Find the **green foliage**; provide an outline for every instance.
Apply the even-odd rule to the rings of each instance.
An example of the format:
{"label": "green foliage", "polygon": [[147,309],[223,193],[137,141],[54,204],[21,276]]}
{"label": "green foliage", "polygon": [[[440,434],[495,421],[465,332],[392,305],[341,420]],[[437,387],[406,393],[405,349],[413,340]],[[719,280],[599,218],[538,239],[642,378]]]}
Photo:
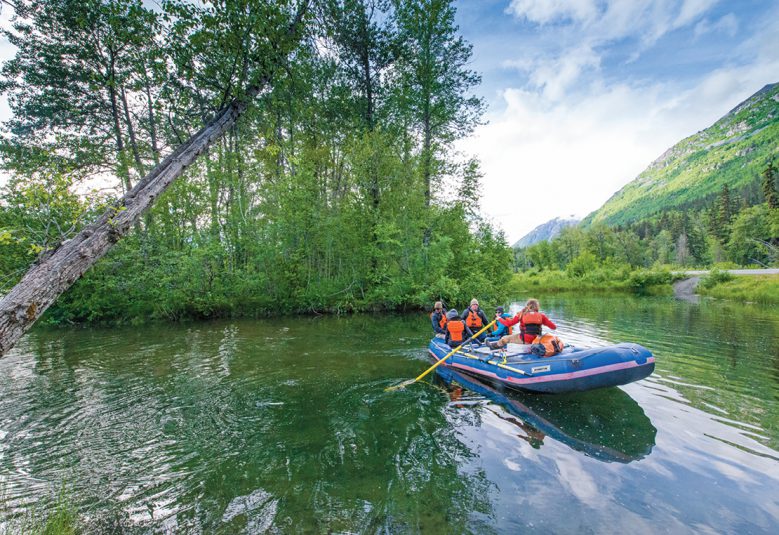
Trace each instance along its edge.
{"label": "green foliage", "polygon": [[0,535],[22,533],[32,535],[75,535],[81,532],[79,516],[64,486],[53,503],[49,502],[51,506],[48,513],[43,513],[40,503],[27,510],[23,517],[10,521],[6,526],[0,525]]}
{"label": "green foliage", "polygon": [[74,193],[75,186],[72,175],[45,170],[23,177],[13,177],[0,191],[0,289],[11,286],[17,282],[28,265],[41,253],[56,247],[61,242],[72,237],[103,206],[104,200],[98,195],[81,196]]}
{"label": "green foliage", "polygon": [[728,281],[724,280],[710,286],[699,286],[699,293],[707,296],[741,302],[754,302],[770,304],[779,304],[779,275],[767,275],[765,276],[737,276]]}
{"label": "green foliage", "polygon": [[[176,147],[230,99],[243,97],[258,80],[272,75],[272,82],[236,126],[220,139],[165,192],[139,225],[46,313],[51,322],[141,322],[146,320],[423,307],[438,299],[462,305],[474,297],[497,302],[510,276],[511,254],[504,237],[480,219],[478,161],[458,160],[451,145],[480,122],[481,100],[469,94],[479,76],[468,69],[471,48],[456,32],[453,1],[445,0],[404,2],[339,0],[312,5],[318,23],[305,25],[304,37],[281,71],[270,73],[268,58],[278,55],[295,2],[195,3],[177,0],[163,3],[161,10],[147,10],[139,0],[79,3],[64,0],[57,2],[25,2],[27,18],[15,20],[20,52],[3,72],[6,91],[16,114],[2,160],[24,192],[34,190],[37,180],[30,170],[65,166],[72,171],[57,204],[70,203],[60,216],[41,217],[41,225],[70,218],[74,231],[93,216],[97,201],[74,195],[72,186],[98,169],[113,171],[125,189],[161,158],[162,147]],[[24,248],[34,241],[30,222],[36,203],[27,197],[1,206],[0,247],[15,251],[0,273],[12,276],[36,257]],[[56,105],[44,110],[40,96],[75,77],[74,85],[56,95]],[[35,49],[50,50],[57,42],[63,47],[61,54],[35,56]],[[66,139],[51,152],[43,140]],[[93,158],[87,162],[76,152],[77,145]],[[94,54],[104,48],[114,63]],[[77,59],[83,60],[73,72],[66,67]]]}
{"label": "green foliage", "polygon": [[762,174],[762,188],[765,201],[771,209],[779,209],[779,192],[777,192],[777,188],[776,181],[779,173],[772,157],[768,163]]}
{"label": "green foliage", "polygon": [[588,251],[583,251],[567,265],[566,270],[571,276],[580,278],[587,274],[595,270],[598,264],[597,260],[594,254]]}
{"label": "green foliage", "polygon": [[748,264],[755,264],[766,265],[774,260],[771,256],[771,246],[770,241],[774,236],[771,226],[771,217],[774,210],[769,208],[767,204],[761,204],[749,208],[743,211],[734,219],[728,245],[730,256],[735,262],[743,265]]}
{"label": "green foliage", "polygon": [[716,285],[732,281],[735,277],[726,271],[723,271],[719,269],[712,269],[709,274],[702,278],[699,283],[699,287],[706,289],[712,288]]}
{"label": "green foliage", "polygon": [[652,287],[671,284],[673,281],[673,276],[670,271],[662,270],[639,270],[632,273],[627,282],[634,292],[640,294],[647,293]]}

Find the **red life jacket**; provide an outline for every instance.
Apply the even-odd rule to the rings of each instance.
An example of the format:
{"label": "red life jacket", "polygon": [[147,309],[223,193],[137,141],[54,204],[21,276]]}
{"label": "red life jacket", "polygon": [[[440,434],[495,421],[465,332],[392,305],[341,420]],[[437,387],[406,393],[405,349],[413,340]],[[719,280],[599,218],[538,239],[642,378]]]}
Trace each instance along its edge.
{"label": "red life jacket", "polygon": [[542,315],[540,312],[528,311],[521,316],[521,322],[522,326],[521,331],[523,336],[525,335],[540,336],[542,332]]}
{"label": "red life jacket", "polygon": [[[446,317],[446,314],[442,313],[441,312],[441,317],[438,323],[440,328],[444,328],[448,321]],[[435,312],[436,311],[432,312],[430,316],[432,321],[433,316],[437,313]]]}
{"label": "red life jacket", "polygon": [[476,329],[480,329],[484,326],[479,314],[469,309],[468,314],[466,321],[467,326],[472,330]]}
{"label": "red life jacket", "polygon": [[449,333],[449,340],[452,342],[462,342],[465,340],[464,336],[465,328],[465,324],[460,320],[451,320],[446,325],[447,332]]}

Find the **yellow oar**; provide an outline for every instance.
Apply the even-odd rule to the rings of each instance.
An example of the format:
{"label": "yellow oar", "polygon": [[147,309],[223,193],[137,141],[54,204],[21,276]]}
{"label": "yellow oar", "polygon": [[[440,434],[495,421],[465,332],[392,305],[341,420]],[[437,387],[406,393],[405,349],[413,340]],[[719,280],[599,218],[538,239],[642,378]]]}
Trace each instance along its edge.
{"label": "yellow oar", "polygon": [[424,372],[414,379],[408,380],[396,385],[385,388],[385,391],[391,391],[403,388],[420,380],[441,364],[452,355],[459,351],[468,342],[479,336],[483,332],[496,323],[497,319],[495,319],[457,347],[450,352],[444,357],[440,359],[432,366]]}

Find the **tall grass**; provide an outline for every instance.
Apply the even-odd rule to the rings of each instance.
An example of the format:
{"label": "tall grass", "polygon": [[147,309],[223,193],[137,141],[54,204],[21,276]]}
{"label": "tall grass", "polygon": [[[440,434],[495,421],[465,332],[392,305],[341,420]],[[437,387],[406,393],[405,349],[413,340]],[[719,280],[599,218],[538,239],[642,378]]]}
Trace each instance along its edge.
{"label": "tall grass", "polygon": [[677,278],[669,271],[664,269],[652,270],[631,270],[627,265],[617,267],[602,267],[587,271],[579,276],[573,274],[569,271],[555,270],[538,271],[532,270],[514,274],[506,290],[512,295],[549,292],[621,293],[625,292],[643,294],[662,294],[671,292],[671,283]]}
{"label": "tall grass", "polygon": [[736,276],[729,280],[724,280],[708,285],[701,284],[698,289],[698,294],[724,299],[746,302],[754,302],[770,304],[779,304],[779,275],[762,275],[758,276]]}
{"label": "tall grass", "polygon": [[78,528],[79,516],[66,491],[63,487],[51,509],[46,513],[38,503],[19,517],[13,518],[0,525],[0,535],[15,535],[19,534],[32,535],[76,535],[80,532]]}

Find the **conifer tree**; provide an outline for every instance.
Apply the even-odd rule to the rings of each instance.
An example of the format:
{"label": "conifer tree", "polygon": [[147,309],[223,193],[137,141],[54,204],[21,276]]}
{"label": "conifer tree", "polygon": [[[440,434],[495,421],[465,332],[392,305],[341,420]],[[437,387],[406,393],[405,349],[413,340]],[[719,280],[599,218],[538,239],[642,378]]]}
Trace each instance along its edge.
{"label": "conifer tree", "polygon": [[729,226],[732,220],[733,210],[731,197],[729,188],[727,184],[723,184],[717,203],[717,229],[719,233],[717,236],[723,243],[727,241],[729,232]]}
{"label": "conifer tree", "polygon": [[779,208],[779,193],[777,192],[776,185],[777,169],[773,159],[770,159],[762,174],[763,178],[762,183],[762,187],[765,200],[769,207],[774,209]]}

